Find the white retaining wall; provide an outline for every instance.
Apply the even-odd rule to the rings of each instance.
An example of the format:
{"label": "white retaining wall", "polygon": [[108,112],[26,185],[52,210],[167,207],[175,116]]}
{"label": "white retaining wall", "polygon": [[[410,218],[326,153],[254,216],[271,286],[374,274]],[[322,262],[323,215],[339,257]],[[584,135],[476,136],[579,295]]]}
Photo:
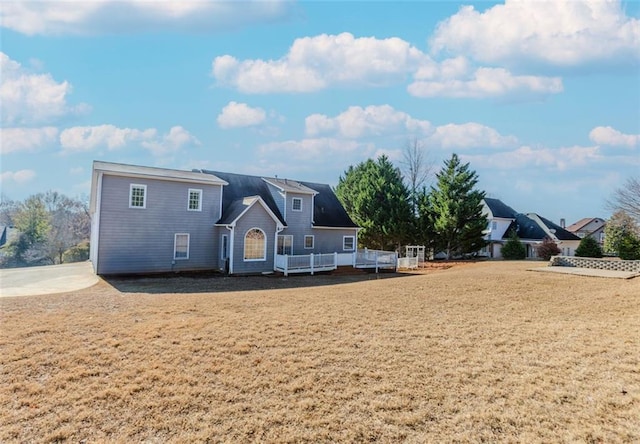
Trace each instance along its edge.
{"label": "white retaining wall", "polygon": [[622,260],[608,259],[590,258],[570,256],[552,256],[550,260],[550,266],[563,266],[598,269],[617,271],[640,273],[640,260]]}

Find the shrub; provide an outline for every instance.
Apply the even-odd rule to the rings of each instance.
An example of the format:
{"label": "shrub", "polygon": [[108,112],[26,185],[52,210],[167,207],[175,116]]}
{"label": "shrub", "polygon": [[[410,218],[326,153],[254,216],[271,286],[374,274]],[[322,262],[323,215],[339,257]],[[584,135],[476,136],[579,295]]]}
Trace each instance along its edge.
{"label": "shrub", "polygon": [[550,260],[551,256],[558,255],[562,252],[554,241],[547,237],[545,237],[542,242],[542,243],[537,249],[537,256],[547,261]]}
{"label": "shrub", "polygon": [[575,256],[582,257],[587,257],[600,258],[604,255],[602,249],[599,244],[593,237],[587,236],[582,239],[578,247],[575,251]]}
{"label": "shrub", "polygon": [[63,254],[63,263],[78,262],[85,261],[89,259],[89,242],[85,241],[74,246],[67,250]]}
{"label": "shrub", "polygon": [[618,254],[621,259],[626,260],[640,260],[640,239],[630,234],[628,234],[621,239],[619,245],[619,249]]}
{"label": "shrub", "polygon": [[512,230],[510,234],[509,238],[502,248],[501,252],[504,259],[511,260],[518,260],[525,259],[526,255],[526,249],[525,245],[521,242],[514,230]]}

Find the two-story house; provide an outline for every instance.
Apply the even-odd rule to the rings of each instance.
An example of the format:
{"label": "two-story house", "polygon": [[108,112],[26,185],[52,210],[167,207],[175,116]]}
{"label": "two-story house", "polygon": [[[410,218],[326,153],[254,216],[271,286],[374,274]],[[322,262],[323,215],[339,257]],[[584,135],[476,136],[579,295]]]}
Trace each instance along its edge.
{"label": "two-story house", "polygon": [[535,213],[522,214],[518,212],[498,199],[486,197],[483,201],[483,212],[487,217],[488,225],[485,237],[488,243],[486,250],[487,255],[492,258],[502,258],[501,251],[502,247],[513,230],[526,248],[526,257],[531,258],[537,257],[537,248],[545,238],[552,240],[560,249],[563,255],[572,256],[579,244],[580,238],[547,219]]}
{"label": "two-story house", "polygon": [[90,259],[97,274],[116,274],[203,270],[219,270],[234,274],[270,272],[274,270],[277,256],[325,253],[350,253],[356,250],[358,228],[349,217],[329,185],[273,178],[200,170],[184,171],[95,161],[93,167],[90,210],[92,218]]}
{"label": "two-story house", "polygon": [[602,246],[604,243],[606,220],[599,218],[584,218],[566,227],[567,231],[571,232],[580,238],[589,237],[593,238]]}

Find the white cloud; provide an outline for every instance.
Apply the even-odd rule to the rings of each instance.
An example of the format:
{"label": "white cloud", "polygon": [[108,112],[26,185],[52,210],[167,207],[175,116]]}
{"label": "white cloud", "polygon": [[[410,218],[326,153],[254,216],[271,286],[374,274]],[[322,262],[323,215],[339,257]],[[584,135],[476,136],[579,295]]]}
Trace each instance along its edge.
{"label": "white cloud", "polygon": [[170,152],[174,152],[188,146],[199,145],[200,141],[181,126],[173,126],[169,132],[160,137],[157,129],[151,128],[143,130],[127,128],[119,128],[113,125],[101,125],[97,126],[82,126],[65,129],[60,135],[60,143],[65,153],[77,152],[87,152],[99,148],[106,148],[110,150],[114,150],[137,144],[150,151],[155,155],[162,155]]}
{"label": "white cloud", "polygon": [[22,169],[24,170],[2,172],[0,175],[0,183],[6,184],[10,183],[14,183],[20,185],[25,184],[32,181],[36,176],[35,171],[27,169]]}
{"label": "white cloud", "polygon": [[600,126],[593,129],[589,134],[590,140],[599,145],[617,146],[634,147],[640,145],[640,134],[625,134],[609,126],[606,127]]}
{"label": "white cloud", "polygon": [[337,35],[323,35],[296,39],[285,56],[277,60],[246,60],[240,61],[229,55],[214,58],[211,71],[219,84],[232,86],[245,93],[298,92],[308,92],[321,90],[333,85],[370,86],[386,85],[393,81],[398,81],[430,61],[428,56],[402,39],[397,38],[377,39],[373,37],[355,38],[350,32]]}
{"label": "white cloud", "polygon": [[516,145],[518,141],[516,137],[512,136],[503,136],[496,130],[490,127],[472,122],[462,124],[448,124],[436,127],[433,133],[426,140],[428,146],[435,146],[443,148],[489,148],[512,147]]}
{"label": "white cloud", "polygon": [[283,0],[264,1],[256,0],[247,0],[239,2],[212,0],[182,1],[158,0],[154,1],[136,0],[122,0],[116,1],[94,0],[59,1],[3,1],[0,16],[2,26],[27,35],[104,34],[163,31],[200,32],[228,30],[262,22],[271,22],[284,19],[290,15],[292,9],[291,2]]}
{"label": "white cloud", "polygon": [[266,112],[261,108],[253,108],[244,103],[238,103],[234,101],[231,101],[223,108],[221,113],[218,115],[217,120],[219,126],[223,129],[245,127],[259,125],[265,121],[266,117]]}
{"label": "white cloud", "polygon": [[539,147],[521,146],[515,150],[507,152],[503,152],[487,155],[460,155],[465,162],[470,162],[475,166],[492,169],[505,170],[515,170],[523,168],[540,167],[545,167],[561,171],[582,167],[589,163],[598,162],[603,158],[600,153],[599,147],[587,147],[579,146],[563,147],[555,149],[543,147]]}
{"label": "white cloud", "polygon": [[352,106],[334,118],[321,114],[315,114],[308,116],[305,120],[305,131],[308,136],[316,136],[322,134],[336,134],[348,138],[356,138],[365,136],[412,132],[427,133],[432,129],[429,121],[415,119],[406,113],[396,110],[389,105],[363,107]]}
{"label": "white cloud", "polygon": [[[563,92],[562,78],[556,77],[551,77],[524,75],[514,75],[504,68],[478,68],[471,77],[462,79],[453,77],[443,76],[435,80],[418,80],[409,85],[407,89],[410,94],[419,97],[488,98],[494,98],[507,96],[518,97],[525,97],[533,95],[541,96]],[[417,77],[424,77],[424,72],[420,72]],[[461,75],[462,71],[457,71],[456,75]]]}
{"label": "white cloud", "polygon": [[31,152],[57,142],[58,129],[54,127],[44,127],[40,128],[6,128],[0,129],[0,153],[5,154],[13,152]]}
{"label": "white cloud", "polygon": [[71,92],[71,86],[67,81],[61,82],[55,81],[50,74],[34,74],[23,68],[21,64],[11,59],[4,53],[0,51],[0,71],[2,75],[0,81],[0,100],[2,104],[2,123],[10,125],[21,124],[35,124],[51,121],[71,113],[84,112],[88,106],[84,104],[73,106],[69,106],[66,101],[67,97]]}
{"label": "white cloud", "polygon": [[64,151],[69,152],[82,152],[91,151],[97,148],[105,147],[111,150],[122,148],[131,143],[137,142],[150,141],[155,139],[157,134],[157,129],[150,129],[142,130],[126,128],[119,128],[113,125],[106,124],[97,126],[80,126],[64,129],[60,135],[60,142]]}
{"label": "white cloud", "polygon": [[574,66],[590,62],[610,60],[640,60],[640,20],[627,16],[619,1],[586,0],[576,1],[564,0],[548,1],[506,0],[505,4],[493,6],[484,12],[477,11],[471,6],[462,7],[459,12],[439,24],[431,40],[431,47],[435,52],[446,51],[458,54],[467,54],[477,61],[493,63],[512,63],[524,60],[540,62],[560,66]]}
{"label": "white cloud", "polygon": [[258,147],[259,154],[264,157],[268,157],[276,154],[282,158],[307,161],[316,160],[324,162],[331,161],[331,159],[337,160],[341,163],[344,163],[345,157],[354,155],[360,152],[370,152],[371,146],[362,144],[355,141],[346,141],[341,139],[327,138],[309,138],[311,139],[293,140],[279,142],[275,142],[264,144]]}
{"label": "white cloud", "polygon": [[181,126],[175,126],[170,129],[169,133],[163,135],[161,139],[157,140],[146,140],[141,143],[142,146],[150,150],[155,155],[163,155],[169,153],[178,151],[184,147],[201,145],[198,139]]}

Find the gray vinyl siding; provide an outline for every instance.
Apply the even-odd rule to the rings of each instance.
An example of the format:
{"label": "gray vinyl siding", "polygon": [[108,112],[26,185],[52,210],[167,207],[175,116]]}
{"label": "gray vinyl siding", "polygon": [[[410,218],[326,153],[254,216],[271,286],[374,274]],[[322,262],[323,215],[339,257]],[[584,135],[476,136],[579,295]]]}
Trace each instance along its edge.
{"label": "gray vinyl siding", "polygon": [[[139,273],[212,269],[216,268],[219,248],[213,224],[220,216],[220,185],[201,184],[103,175],[100,218],[97,274]],[[189,258],[173,260],[175,233],[186,233],[190,234]],[[130,184],[146,185],[146,208],[129,208],[129,196]],[[202,211],[187,211],[188,193],[189,188],[202,190]]]}
{"label": "gray vinyl siding", "polygon": [[357,229],[314,229],[312,233],[315,237],[314,253],[328,253],[337,252],[337,253],[352,252],[343,250],[343,236],[354,236],[357,244]]}
{"label": "gray vinyl siding", "polygon": [[[312,206],[312,195],[292,193],[290,192],[286,194],[287,200],[287,214],[286,218],[287,226],[280,234],[293,236],[293,255],[299,255],[320,252],[309,249],[304,250],[304,235],[313,235],[311,218]],[[293,198],[302,198],[302,212],[292,211],[292,202]],[[314,247],[318,246],[314,244]]]}
{"label": "gray vinyl siding", "polygon": [[[233,274],[245,274],[267,272],[274,270],[274,256],[276,223],[273,219],[259,203],[255,203],[237,222],[234,231],[233,254]],[[260,228],[265,234],[267,243],[266,252],[266,257],[264,261],[244,261],[244,238],[247,231],[253,228]]]}

